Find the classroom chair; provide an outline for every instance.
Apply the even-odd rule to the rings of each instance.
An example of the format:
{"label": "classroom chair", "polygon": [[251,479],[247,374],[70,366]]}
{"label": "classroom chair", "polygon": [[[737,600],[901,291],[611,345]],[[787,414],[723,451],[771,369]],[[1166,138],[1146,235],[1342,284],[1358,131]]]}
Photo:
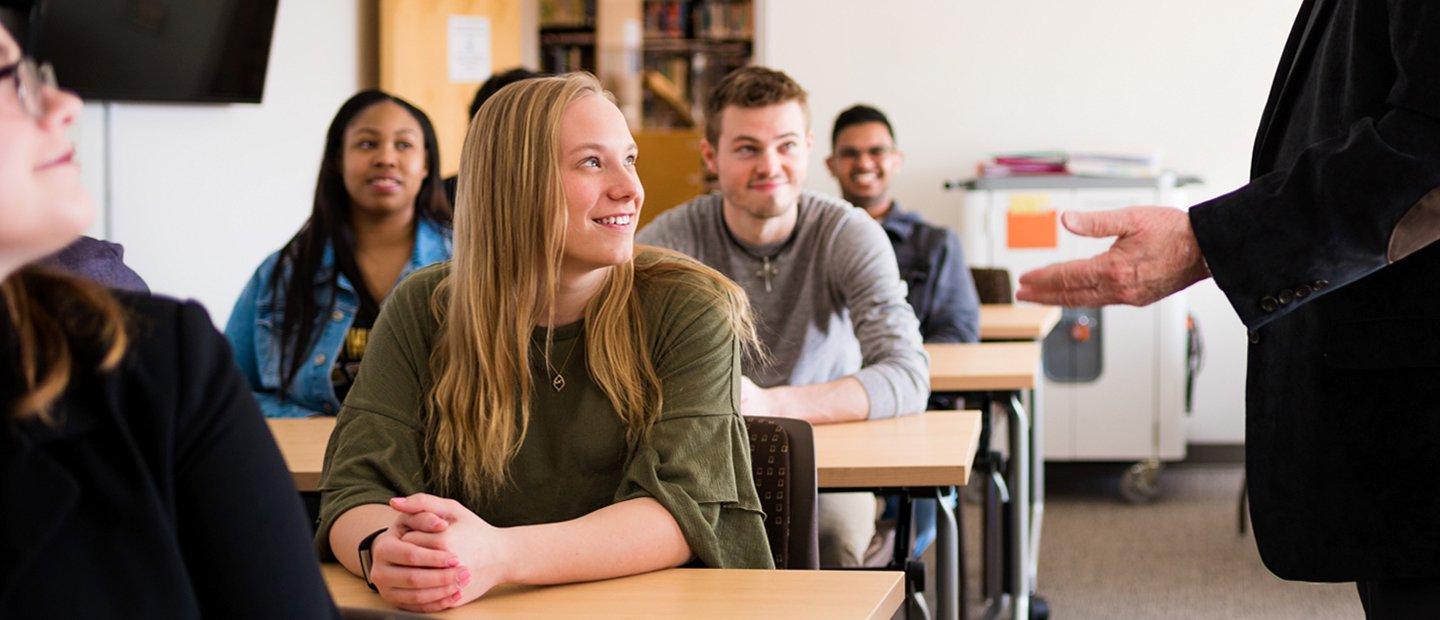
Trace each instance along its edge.
{"label": "classroom chair", "polygon": [[745,416],[750,441],[754,483],[766,518],[765,527],[777,569],[819,569],[818,544],[817,484],[814,441],[811,426],[804,420]]}
{"label": "classroom chair", "polygon": [[1014,303],[1012,287],[1010,275],[1007,269],[999,268],[971,268],[971,274],[976,286],[980,304],[1009,304]]}

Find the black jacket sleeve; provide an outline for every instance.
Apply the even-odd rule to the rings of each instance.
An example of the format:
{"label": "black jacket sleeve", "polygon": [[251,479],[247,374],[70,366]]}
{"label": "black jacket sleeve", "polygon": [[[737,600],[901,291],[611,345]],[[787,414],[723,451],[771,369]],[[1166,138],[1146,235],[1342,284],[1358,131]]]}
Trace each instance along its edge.
{"label": "black jacket sleeve", "polygon": [[1429,0],[1389,0],[1388,31],[1397,77],[1387,99],[1390,108],[1378,118],[1362,118],[1350,126],[1348,133],[1313,144],[1291,164],[1258,177],[1241,189],[1191,208],[1190,219],[1201,249],[1215,279],[1247,327],[1256,328],[1314,299],[1387,266],[1440,237],[1440,77],[1440,4]]}
{"label": "black jacket sleeve", "polygon": [[312,546],[303,508],[280,454],[247,385],[234,366],[226,341],[214,328],[203,308],[192,302],[179,306],[176,331],[180,382],[175,427],[175,494],[178,534],[188,570],[205,617],[319,618],[337,614],[325,587]]}

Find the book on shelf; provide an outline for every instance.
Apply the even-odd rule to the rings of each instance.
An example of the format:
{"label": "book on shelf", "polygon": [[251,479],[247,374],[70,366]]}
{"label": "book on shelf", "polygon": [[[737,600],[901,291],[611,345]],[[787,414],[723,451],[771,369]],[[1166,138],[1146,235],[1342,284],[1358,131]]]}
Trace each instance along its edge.
{"label": "book on shelf", "polygon": [[542,29],[553,28],[593,28],[596,22],[596,0],[541,0],[539,4],[539,24]]}

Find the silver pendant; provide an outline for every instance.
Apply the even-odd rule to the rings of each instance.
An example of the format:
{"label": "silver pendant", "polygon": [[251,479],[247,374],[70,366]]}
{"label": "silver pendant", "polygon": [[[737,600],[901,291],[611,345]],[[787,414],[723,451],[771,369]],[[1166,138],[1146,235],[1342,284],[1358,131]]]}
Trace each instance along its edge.
{"label": "silver pendant", "polygon": [[763,263],[761,268],[755,274],[763,279],[766,292],[772,292],[772,278],[780,273],[778,267],[771,264],[769,256],[762,258]]}
{"label": "silver pendant", "polygon": [[565,386],[565,380],[563,376],[559,374],[556,374],[552,381],[552,385],[557,392],[561,391]]}

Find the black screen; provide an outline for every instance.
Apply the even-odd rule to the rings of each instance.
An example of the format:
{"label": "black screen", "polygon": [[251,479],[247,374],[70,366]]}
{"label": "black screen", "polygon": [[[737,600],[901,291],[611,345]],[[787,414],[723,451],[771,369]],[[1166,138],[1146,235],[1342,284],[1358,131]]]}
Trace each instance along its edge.
{"label": "black screen", "polygon": [[278,0],[42,0],[32,19],[29,40],[39,48],[31,50],[36,56],[53,64],[61,86],[91,100],[214,102],[261,102]]}

